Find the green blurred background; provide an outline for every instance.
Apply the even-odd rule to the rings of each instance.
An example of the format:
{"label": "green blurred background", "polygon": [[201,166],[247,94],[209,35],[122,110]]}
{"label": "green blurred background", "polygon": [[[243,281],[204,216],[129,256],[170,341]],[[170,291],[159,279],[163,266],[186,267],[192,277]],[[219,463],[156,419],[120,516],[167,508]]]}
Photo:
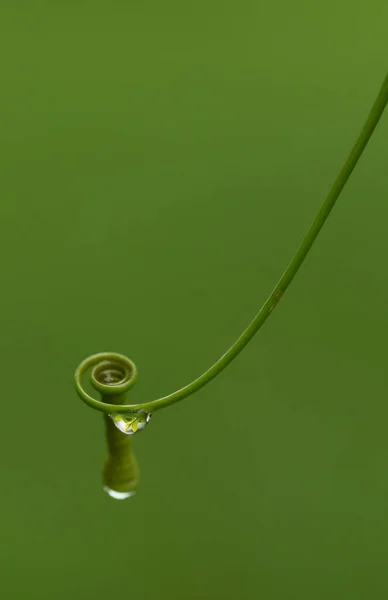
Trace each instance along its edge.
{"label": "green blurred background", "polygon": [[113,501],[101,491],[100,471],[105,455],[102,417],[82,404],[73,391],[73,370],[88,354],[108,350],[126,353],[136,362],[140,376],[130,398],[145,401],[170,392],[193,379],[221,355],[253,317],[290,258],[324,198],[359,131],[382,82],[387,66],[387,0],[308,2],[304,0],[267,2],[249,0],[163,1],[3,0],[0,6],[1,338],[2,371],[0,593],[6,599],[254,599],[386,598],[388,593],[388,458],[386,385],[388,206],[387,144],[388,118],[386,114],[332,216],[290,290],[265,327],[234,364],[200,393],[156,415],[147,430],[134,439],[143,480],[137,497],[125,502]]}

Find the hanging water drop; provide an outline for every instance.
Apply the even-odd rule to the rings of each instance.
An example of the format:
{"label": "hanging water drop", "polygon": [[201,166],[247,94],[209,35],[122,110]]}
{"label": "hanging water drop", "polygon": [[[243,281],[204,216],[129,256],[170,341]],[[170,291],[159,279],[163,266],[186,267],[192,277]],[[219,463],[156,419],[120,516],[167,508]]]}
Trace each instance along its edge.
{"label": "hanging water drop", "polygon": [[112,489],[107,486],[104,486],[104,491],[111,497],[115,499],[121,500],[126,499],[135,495],[136,491],[134,490],[126,492],[119,492]]}
{"label": "hanging water drop", "polygon": [[143,410],[136,413],[128,416],[116,414],[111,414],[110,416],[117,428],[123,433],[127,435],[131,435],[140,431],[144,429],[150,421],[152,414]]}

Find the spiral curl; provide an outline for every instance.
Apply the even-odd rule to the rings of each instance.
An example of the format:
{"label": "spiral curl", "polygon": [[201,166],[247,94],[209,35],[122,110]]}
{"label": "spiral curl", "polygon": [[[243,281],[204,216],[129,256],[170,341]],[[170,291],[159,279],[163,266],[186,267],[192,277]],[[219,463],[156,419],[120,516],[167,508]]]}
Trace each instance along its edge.
{"label": "spiral curl", "polygon": [[75,386],[78,395],[88,406],[107,414],[112,414],[116,413],[125,414],[136,413],[143,407],[140,403],[134,405],[115,403],[110,403],[94,398],[89,394],[85,390],[82,383],[82,378],[89,369],[92,369],[90,380],[94,388],[101,393],[104,398],[125,395],[137,381],[137,368],[133,361],[121,354],[110,352],[103,352],[91,356],[82,361],[76,370],[74,378]]}

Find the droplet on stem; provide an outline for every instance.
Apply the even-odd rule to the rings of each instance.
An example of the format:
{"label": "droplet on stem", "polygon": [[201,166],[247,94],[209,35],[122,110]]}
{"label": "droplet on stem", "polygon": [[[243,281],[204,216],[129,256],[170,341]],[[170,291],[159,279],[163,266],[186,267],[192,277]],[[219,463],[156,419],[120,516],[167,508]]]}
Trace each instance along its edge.
{"label": "droplet on stem", "polygon": [[127,435],[131,435],[140,431],[144,429],[150,421],[152,414],[143,410],[139,412],[132,415],[127,416],[118,414],[111,414],[110,416],[116,427],[123,433]]}

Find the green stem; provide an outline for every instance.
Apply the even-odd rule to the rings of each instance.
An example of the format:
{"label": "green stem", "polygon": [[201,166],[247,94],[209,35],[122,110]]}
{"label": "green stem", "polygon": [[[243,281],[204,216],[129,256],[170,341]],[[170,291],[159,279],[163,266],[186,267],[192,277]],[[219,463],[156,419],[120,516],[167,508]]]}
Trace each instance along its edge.
{"label": "green stem", "polygon": [[[362,154],[378,123],[388,101],[388,75],[384,81],[382,86],[363,128],[354,146],[317,215],[291,261],[272,292],[252,321],[242,334],[223,356],[205,372],[192,382],[184,387],[168,395],[153,401],[142,404],[127,405],[119,407],[112,404],[104,404],[95,400],[85,392],[80,384],[81,376],[91,363],[89,361],[105,355],[97,355],[81,363],[76,373],[76,383],[77,391],[81,397],[87,404],[105,412],[134,412],[141,409],[151,412],[162,409],[183,399],[197,391],[213,379],[238,355],[264,323],[275,307],[297,273],[329,215]],[[106,353],[107,357],[115,355]]]}
{"label": "green stem", "polygon": [[[139,481],[139,470],[135,456],[133,453],[131,435],[125,435],[118,429],[109,416],[106,413],[104,416],[107,448],[107,457],[103,469],[103,480],[105,488],[113,492],[121,494],[135,494]],[[126,393],[114,396],[116,405],[119,405],[127,401]],[[103,402],[107,399],[103,394],[102,400]]]}

